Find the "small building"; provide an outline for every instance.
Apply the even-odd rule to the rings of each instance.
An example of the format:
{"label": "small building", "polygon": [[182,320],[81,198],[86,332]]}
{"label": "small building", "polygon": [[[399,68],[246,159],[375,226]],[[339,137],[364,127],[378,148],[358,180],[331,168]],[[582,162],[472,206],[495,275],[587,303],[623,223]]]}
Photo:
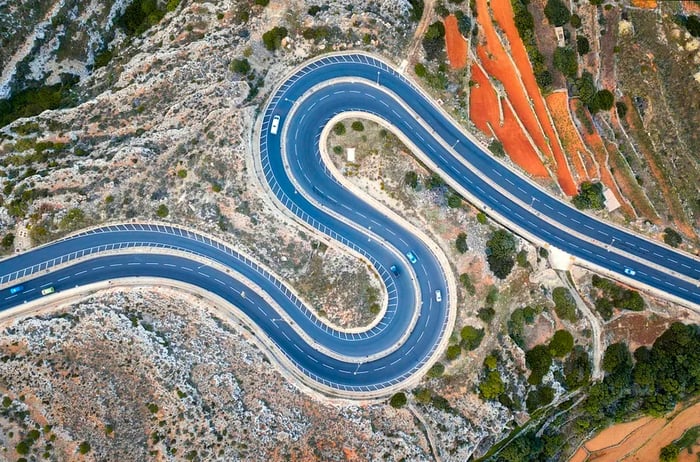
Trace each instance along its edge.
{"label": "small building", "polygon": [[621,206],[619,202],[611,190],[606,187],[603,192],[605,200],[605,205],[608,212],[612,212],[616,210]]}
{"label": "small building", "polygon": [[565,47],[566,43],[565,42],[564,30],[563,27],[559,26],[555,28],[555,33],[557,41],[558,47]]}
{"label": "small building", "polygon": [[352,148],[348,147],[346,151],[347,157],[347,162],[350,163],[354,163],[355,161],[355,150],[356,150],[353,146]]}

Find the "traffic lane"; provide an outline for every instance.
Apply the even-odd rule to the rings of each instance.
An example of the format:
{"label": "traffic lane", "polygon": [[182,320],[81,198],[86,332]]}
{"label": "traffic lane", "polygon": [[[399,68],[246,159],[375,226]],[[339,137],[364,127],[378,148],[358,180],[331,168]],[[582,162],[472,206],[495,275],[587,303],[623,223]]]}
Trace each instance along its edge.
{"label": "traffic lane", "polygon": [[[282,320],[260,295],[254,292],[244,283],[211,267],[199,267],[200,263],[180,257],[148,254],[127,254],[101,257],[97,259],[78,263],[73,266],[40,276],[24,284],[26,289],[15,297],[0,297],[0,311],[41,297],[41,288],[52,286],[58,291],[112,279],[132,277],[160,277],[195,285],[224,299],[238,307],[306,374],[315,374],[339,385],[350,386],[376,386],[387,381],[409,376],[416,366],[410,353],[422,351],[426,344],[430,345],[430,338],[419,334],[412,336],[405,346],[395,352],[376,361],[370,360],[361,363],[345,362],[325,355],[306,343],[289,324]],[[421,333],[427,328],[428,323],[422,322]],[[347,371],[356,371],[352,375]],[[431,312],[430,306],[426,312]]]}
{"label": "traffic lane", "polygon": [[[461,130],[444,117],[421,92],[409,84],[400,76],[393,72],[380,71],[380,83],[396,93],[448,142],[453,139],[461,141],[454,147],[458,150],[464,150],[463,155],[469,155],[468,160],[474,162],[481,171],[488,175],[497,170],[505,182],[511,182],[513,187],[511,192],[524,202],[530,203],[534,196],[537,200],[532,204],[540,213],[551,214],[563,224],[604,242],[608,234],[612,245],[620,248],[624,245],[639,248],[640,257],[654,260],[661,258],[669,263],[664,265],[670,268],[677,267],[677,272],[696,279],[700,276],[700,262],[691,257],[616,228],[577,210],[552,197],[494,160],[490,156],[479,149],[463,134]],[[325,80],[342,76],[361,77],[372,81],[376,68],[371,66],[355,63],[334,63],[322,67],[309,74],[304,75],[285,91],[296,98],[309,88]],[[324,77],[318,77],[322,72]]]}
{"label": "traffic lane", "polygon": [[[692,284],[681,279],[665,277],[659,278],[660,272],[648,266],[605,251],[601,253],[601,248],[585,240],[577,239],[572,242],[572,236],[557,226],[538,218],[528,210],[514,203],[504,205],[511,201],[494,189],[479,176],[459,163],[450,160],[451,156],[439,145],[434,144],[421,147],[424,152],[435,151],[434,161],[445,171],[458,174],[468,183],[465,187],[481,197],[487,205],[507,216],[515,216],[521,219],[520,225],[532,233],[540,236],[547,234],[543,238],[575,256],[623,274],[625,268],[638,266],[645,269],[637,279],[651,286],[695,302],[697,295]],[[298,131],[303,134],[313,130],[313,126],[326,123],[329,118],[327,114],[332,110],[338,112],[362,109],[389,120],[398,117],[402,123],[410,119],[410,114],[406,113],[399,117],[400,108],[392,108],[390,114],[384,104],[377,104],[375,99],[364,100],[361,107],[356,106],[357,102],[355,98],[346,98],[348,93],[339,93],[341,88],[352,88],[359,84],[340,84],[333,90],[333,98],[328,97],[327,89],[320,90],[313,101],[306,106],[303,102],[299,110],[305,113],[307,126],[301,127]],[[432,139],[426,135],[420,136],[421,125],[414,123],[408,135],[419,148]],[[345,192],[339,189],[331,193],[335,196],[340,196]],[[305,169],[314,166],[312,161],[301,167]]]}

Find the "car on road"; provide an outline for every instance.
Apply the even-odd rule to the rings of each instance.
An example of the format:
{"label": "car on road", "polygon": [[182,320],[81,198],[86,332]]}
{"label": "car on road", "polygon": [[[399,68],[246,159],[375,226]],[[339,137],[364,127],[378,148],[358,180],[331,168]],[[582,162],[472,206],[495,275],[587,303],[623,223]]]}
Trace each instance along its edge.
{"label": "car on road", "polygon": [[634,269],[627,267],[624,268],[624,273],[630,276],[632,276],[636,275],[636,271]]}
{"label": "car on road", "polygon": [[275,136],[278,132],[280,123],[280,115],[275,115],[273,118],[271,126],[270,133]]}
{"label": "car on road", "polygon": [[435,296],[436,302],[440,302],[442,301],[442,297],[441,290],[435,290]]}
{"label": "car on road", "polygon": [[391,265],[390,270],[394,275],[394,276],[398,276],[400,275],[400,271],[397,266],[398,265]]}
{"label": "car on road", "polygon": [[24,286],[22,285],[18,285],[11,288],[10,289],[10,294],[16,294],[24,290]]}
{"label": "car on road", "polygon": [[51,294],[55,292],[55,288],[53,286],[45,288],[41,292],[41,294],[45,296]]}
{"label": "car on road", "polygon": [[411,263],[414,264],[417,262],[417,258],[413,252],[411,251],[410,251],[406,253],[406,256]]}

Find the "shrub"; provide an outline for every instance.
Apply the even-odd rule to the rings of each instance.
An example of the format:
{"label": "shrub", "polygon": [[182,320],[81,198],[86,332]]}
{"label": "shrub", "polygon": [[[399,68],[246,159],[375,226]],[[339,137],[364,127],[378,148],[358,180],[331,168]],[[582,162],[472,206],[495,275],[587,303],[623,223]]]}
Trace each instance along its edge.
{"label": "shrub", "polygon": [[571,15],[569,10],[564,3],[560,0],[548,0],[545,6],[544,11],[545,15],[550,23],[555,26],[562,26],[569,22]]}
{"label": "shrub", "polygon": [[616,103],[616,107],[617,113],[620,119],[624,119],[627,113],[628,108],[624,102],[619,101]]}
{"label": "shrub", "polygon": [[351,128],[355,131],[361,132],[364,130],[364,126],[362,122],[360,121],[354,121],[353,123],[352,121]]}
{"label": "shrub", "polygon": [[461,354],[461,346],[459,345],[449,345],[446,351],[446,359],[451,361],[457,359]]}
{"label": "shrub", "polygon": [[568,288],[562,287],[558,287],[553,290],[552,295],[555,306],[555,311],[558,317],[562,319],[572,322],[577,322],[576,307],[575,301]]}
{"label": "shrub", "polygon": [[425,77],[429,74],[425,65],[421,63],[416,63],[415,67],[414,65],[414,70],[417,76],[423,78],[427,78]]}
{"label": "shrub", "polygon": [[535,385],[539,385],[551,366],[552,362],[552,358],[549,352],[549,349],[543,345],[538,345],[526,352],[526,363],[531,372],[530,376],[528,378],[528,383]]}
{"label": "shrub", "polygon": [[423,0],[409,0],[411,8],[410,12],[410,16],[409,16],[411,20],[416,22],[420,20],[422,16],[424,8],[424,4]]}
{"label": "shrub", "polygon": [[89,451],[90,453],[91,448],[90,444],[88,442],[84,441],[79,446],[79,453],[83,455],[88,453]]}
{"label": "shrub", "polygon": [[168,216],[169,212],[169,211],[168,207],[164,204],[160,204],[156,211],[156,215],[161,218],[164,218]]}
{"label": "shrub", "polygon": [[334,133],[338,136],[342,136],[346,133],[346,129],[345,125],[341,122],[337,122],[334,126],[333,129]]}
{"label": "shrub", "polygon": [[307,13],[312,16],[314,16],[321,11],[321,7],[317,5],[313,5],[308,8]]}
{"label": "shrub", "polygon": [[428,189],[433,190],[441,187],[445,185],[444,180],[436,173],[432,173],[431,175],[424,180],[425,181],[425,185]]}
{"label": "shrub", "polygon": [[472,29],[472,23],[470,17],[465,14],[462,10],[458,10],[454,12],[454,14],[458,23],[458,28],[462,36],[468,37]]}
{"label": "shrub", "polygon": [[66,214],[60,221],[59,226],[61,229],[70,231],[78,228],[82,226],[85,219],[85,215],[83,211],[79,208],[71,208]]}
{"label": "shrub", "polygon": [[478,212],[476,217],[479,224],[485,225],[487,222],[487,218],[486,214],[482,212]]}
{"label": "shrub", "polygon": [[571,391],[587,384],[590,380],[592,366],[588,354],[584,348],[580,346],[577,346],[570,355],[563,365],[564,378],[563,383],[566,388]]}
{"label": "shrub", "polygon": [[527,259],[527,252],[524,248],[517,254],[516,259],[516,261],[519,267],[524,268],[528,267],[529,263]]}
{"label": "shrub", "polygon": [[554,395],[554,391],[552,387],[546,386],[539,386],[534,390],[529,393],[526,400],[526,404],[528,412],[532,413],[541,407],[549,404],[553,401]]}
{"label": "shrub", "polygon": [[488,146],[489,151],[491,151],[495,156],[499,157],[503,157],[505,156],[505,152],[502,143],[496,139],[493,139]]}
{"label": "shrub", "polygon": [[41,113],[46,110],[70,106],[72,102],[70,94],[70,90],[74,84],[78,81],[77,77],[62,78],[62,82],[55,85],[29,88],[14,93],[9,99],[0,99],[0,127],[7,125],[17,119],[24,117],[30,117]]}
{"label": "shrub", "polygon": [[593,183],[585,181],[580,185],[579,194],[574,197],[572,203],[579,209],[590,209],[599,210],[604,208],[605,204],[605,199],[603,193],[603,186],[600,182]]}
{"label": "shrub", "polygon": [[135,0],[125,9],[124,14],[115,22],[130,36],[139,35],[144,32],[153,25],[157,24],[161,20],[165,14],[165,10],[160,9],[156,0]]}
{"label": "shrub", "polygon": [[585,36],[581,35],[577,35],[576,39],[577,47],[577,51],[579,55],[583,55],[587,54],[590,50],[590,45],[589,41]]}
{"label": "shrub", "polygon": [[480,344],[484,336],[484,329],[477,329],[471,326],[466,326],[462,328],[460,334],[462,347],[467,351],[471,351],[477,348]]}
{"label": "shrub", "polygon": [[581,17],[576,14],[572,14],[570,18],[570,24],[575,28],[579,28],[581,25]]}
{"label": "shrub", "polygon": [[466,233],[462,232],[460,233],[459,233],[455,241],[455,245],[459,253],[464,253],[469,250],[469,248],[467,242],[467,237]]}
{"label": "shrub", "polygon": [[442,21],[436,21],[429,26],[423,39],[422,44],[425,51],[426,57],[429,60],[437,60],[443,51],[445,43],[444,39],[445,33],[445,29]]}
{"label": "shrub", "polygon": [[495,311],[494,308],[490,307],[484,307],[479,310],[477,315],[479,319],[488,324],[492,321],[495,315]]}
{"label": "shrub", "polygon": [[281,42],[288,34],[288,30],[284,27],[280,27],[278,26],[264,33],[262,37],[264,45],[269,51],[275,51],[281,47]]}
{"label": "shrub", "polygon": [[559,47],[554,51],[553,61],[554,67],[568,77],[572,78],[576,76],[578,72],[578,65],[575,52],[571,48],[565,47]]}
{"label": "shrub", "polygon": [[494,400],[505,391],[505,386],[498,371],[489,371],[484,379],[478,386],[481,397],[487,400]]}
{"label": "shrub", "polygon": [[113,57],[112,50],[106,49],[95,55],[94,60],[94,69],[100,68],[106,66],[110,62]]}
{"label": "shrub", "polygon": [[572,334],[566,330],[557,330],[551,340],[549,344],[549,350],[550,354],[554,357],[563,357],[567,355],[573,348],[574,344],[574,340]]}
{"label": "shrub", "polygon": [[398,409],[399,409],[405,406],[407,402],[407,400],[406,395],[402,392],[400,392],[393,395],[390,400],[390,404],[393,408]]}
{"label": "shrub", "polygon": [[448,207],[453,208],[457,208],[461,207],[462,203],[462,199],[460,195],[455,193],[451,193],[448,197],[447,203]]}
{"label": "shrub", "polygon": [[690,15],[687,19],[685,25],[690,34],[695,37],[700,37],[700,18],[694,15]]}
{"label": "shrub", "polygon": [[445,366],[441,363],[437,362],[431,367],[427,373],[428,378],[437,378],[443,375],[445,368]]}
{"label": "shrub", "polygon": [[426,388],[418,388],[413,391],[414,396],[417,402],[426,405],[430,403],[432,399],[432,393],[430,389]]}
{"label": "shrub", "polygon": [[14,244],[15,236],[13,233],[7,233],[2,239],[0,242],[0,247],[1,245],[4,250],[9,250],[13,245]]}
{"label": "shrub", "polygon": [[683,240],[681,235],[673,229],[667,226],[664,231],[664,242],[669,245],[673,247],[677,247],[681,244]]}
{"label": "shrub", "polygon": [[606,89],[602,89],[596,93],[595,100],[595,106],[593,107],[604,110],[609,110],[613,107],[614,103],[614,95],[610,91]]}
{"label": "shrub", "polygon": [[418,176],[416,172],[414,171],[407,171],[404,177],[404,183],[413,189],[417,189],[418,185]]}
{"label": "shrub", "polygon": [[338,155],[340,155],[341,154],[343,150],[341,146],[337,145],[333,147],[333,152]]}
{"label": "shrub", "polygon": [[230,63],[229,69],[233,72],[244,75],[250,73],[251,67],[249,61],[245,57],[240,59],[236,59],[232,60],[231,65]]}
{"label": "shrub", "polygon": [[179,169],[177,172],[177,176],[182,179],[186,178],[188,174],[188,173],[186,169]]}
{"label": "shrub", "polygon": [[475,287],[468,273],[462,273],[459,278],[460,282],[468,293],[473,296],[474,294],[475,296]]}
{"label": "shrub", "polygon": [[505,279],[511,271],[515,263],[514,257],[516,248],[516,242],[514,236],[506,230],[501,229],[494,232],[486,243],[487,261],[492,272],[500,279]]}

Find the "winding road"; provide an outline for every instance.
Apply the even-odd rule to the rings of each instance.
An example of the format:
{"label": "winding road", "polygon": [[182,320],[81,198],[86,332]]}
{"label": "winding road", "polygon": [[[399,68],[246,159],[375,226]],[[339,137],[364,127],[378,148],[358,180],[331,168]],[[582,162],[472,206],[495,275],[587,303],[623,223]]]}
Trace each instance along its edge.
{"label": "winding road", "polygon": [[[538,245],[550,245],[572,256],[576,264],[592,268],[697,309],[700,303],[700,260],[603,222],[564,203],[477,146],[429,97],[392,67],[375,57],[357,53],[324,56],[299,67],[275,89],[256,127],[256,170],[275,203],[290,216],[341,244],[368,261],[385,284],[388,301],[383,317],[366,330],[349,332],[333,329],[316,316],[293,291],[261,264],[212,237],[171,225],[134,223],[105,226],[84,232],[0,261],[0,311],[41,299],[41,289],[52,285],[57,292],[102,281],[138,277],[162,278],[193,285],[234,305],[284,369],[310,387],[329,394],[350,397],[383,396],[414,381],[437,359],[451,334],[456,310],[453,278],[444,255],[429,238],[389,210],[354,189],[325,163],[320,144],[328,124],[349,111],[380,119],[405,142],[426,165],[440,173],[452,187],[504,225]],[[274,118],[279,117],[279,132],[269,130]],[[23,285],[21,292],[11,294],[8,287]],[[410,251],[417,257],[414,264],[405,256]],[[398,266],[398,276],[389,270],[392,265]],[[437,289],[443,294],[440,302],[435,296]]]}

